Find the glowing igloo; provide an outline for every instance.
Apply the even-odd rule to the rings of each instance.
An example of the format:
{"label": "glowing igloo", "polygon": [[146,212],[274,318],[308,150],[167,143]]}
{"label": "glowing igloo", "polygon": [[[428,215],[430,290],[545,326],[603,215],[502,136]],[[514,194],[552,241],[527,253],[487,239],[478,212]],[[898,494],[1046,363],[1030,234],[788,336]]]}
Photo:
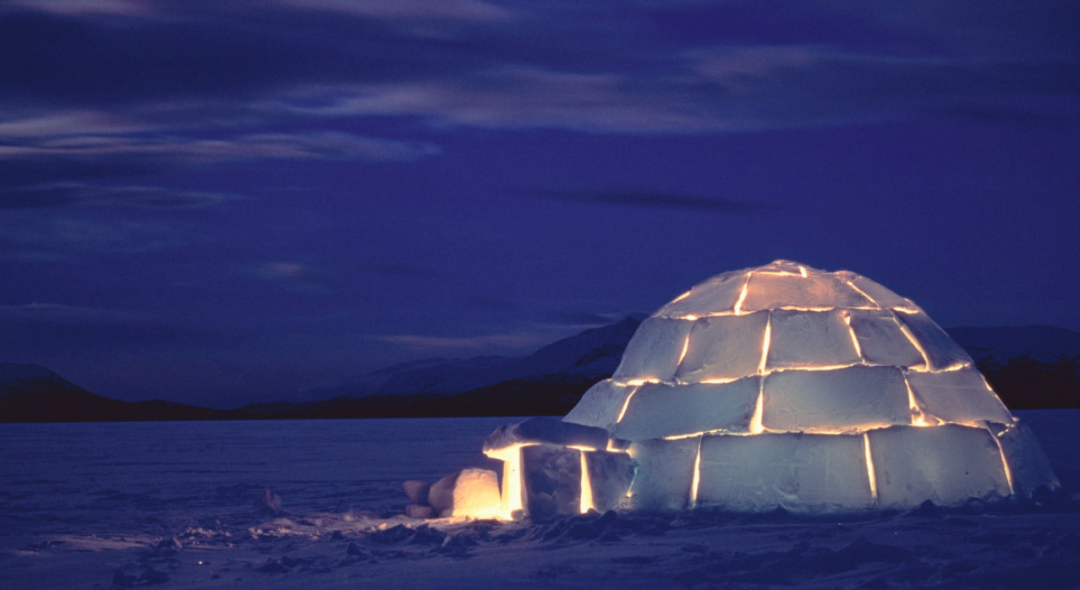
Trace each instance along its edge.
{"label": "glowing igloo", "polygon": [[928,500],[941,507],[1032,494],[1040,485],[1052,490],[1059,485],[1035,439],[1006,409],[965,352],[913,302],[856,273],[823,271],[780,259],[762,267],[724,273],[700,283],[643,321],[629,344],[613,377],[595,384],[562,421],[536,419],[501,429],[489,438],[484,451],[505,461],[502,489],[503,512],[560,513],[612,508],[675,510],[709,506],[736,511],[766,511],[780,507],[801,514],[915,507]]}

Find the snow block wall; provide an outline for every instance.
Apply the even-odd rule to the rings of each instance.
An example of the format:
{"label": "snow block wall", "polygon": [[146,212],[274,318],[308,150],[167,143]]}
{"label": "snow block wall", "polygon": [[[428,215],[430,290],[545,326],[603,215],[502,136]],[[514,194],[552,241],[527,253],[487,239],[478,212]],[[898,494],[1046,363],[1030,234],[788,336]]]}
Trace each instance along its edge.
{"label": "snow block wall", "polygon": [[766,266],[725,273],[702,282],[646,319],[634,335],[614,376],[593,386],[563,422],[606,430],[610,454],[625,452],[634,463],[634,477],[620,506],[636,509],[678,510],[706,506],[742,511],[766,511],[781,507],[794,512],[815,513],[913,507],[927,500],[945,506],[1031,494],[1041,487],[1052,489],[1059,485],[1033,435],[1012,417],[963,350],[913,302],[864,277],[847,271],[827,272],[780,259]]}
{"label": "snow block wall", "polygon": [[557,514],[578,514],[593,510],[604,511],[619,507],[623,503],[635,474],[634,462],[626,452],[609,449],[609,433],[601,428],[567,422],[553,417],[535,417],[500,427],[486,438],[483,450],[486,455],[503,461],[503,474],[498,517],[508,519],[527,514],[535,520],[546,520]]}

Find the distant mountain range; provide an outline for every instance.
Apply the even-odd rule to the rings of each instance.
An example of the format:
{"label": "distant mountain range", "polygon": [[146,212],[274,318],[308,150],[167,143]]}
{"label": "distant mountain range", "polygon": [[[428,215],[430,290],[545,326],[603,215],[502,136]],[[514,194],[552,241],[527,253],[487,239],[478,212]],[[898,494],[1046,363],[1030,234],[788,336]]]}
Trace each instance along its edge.
{"label": "distant mountain range", "polygon": [[[0,422],[255,419],[432,416],[562,415],[569,411],[592,384],[611,375],[643,316],[630,316],[614,324],[588,330],[549,345],[525,357],[488,356],[465,359],[424,359],[394,365],[338,384],[307,390],[304,403],[283,402],[251,405],[231,410],[214,410],[165,401],[124,402],[93,394],[36,365],[0,363]],[[1008,407],[1015,409],[1059,407],[1080,407],[1080,333],[1049,326],[982,328],[961,327],[947,330],[954,339],[968,350]]]}
{"label": "distant mountain range", "polygon": [[412,394],[447,396],[511,381],[553,378],[564,380],[601,379],[611,375],[617,367],[624,349],[643,318],[639,316],[629,316],[616,323],[584,331],[546,346],[527,356],[519,357],[486,356],[464,359],[433,358],[412,361],[391,366],[330,387],[317,388],[306,392],[307,399],[326,399],[340,397],[358,398],[376,396]]}
{"label": "distant mountain range", "polygon": [[616,323],[584,331],[546,346],[525,357],[505,357],[491,356],[466,359],[426,359],[399,364],[332,386],[309,390],[304,397],[315,401],[304,403],[276,403],[247,406],[236,411],[263,416],[338,417],[552,415],[566,413],[592,384],[611,375],[618,366],[622,353],[644,316],[629,316]]}
{"label": "distant mountain range", "polygon": [[171,402],[158,400],[135,402],[126,402],[100,396],[89,392],[67,381],[55,373],[35,364],[22,364],[0,363],[0,422],[124,421],[197,420],[217,419],[223,417],[220,411]]}

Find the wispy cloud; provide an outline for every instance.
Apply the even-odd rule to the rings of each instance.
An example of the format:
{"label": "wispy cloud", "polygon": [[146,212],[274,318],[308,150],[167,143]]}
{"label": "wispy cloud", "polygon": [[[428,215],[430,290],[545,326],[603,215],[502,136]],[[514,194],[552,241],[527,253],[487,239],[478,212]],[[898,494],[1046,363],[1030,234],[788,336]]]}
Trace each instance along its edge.
{"label": "wispy cloud", "polygon": [[365,137],[339,132],[307,132],[294,134],[274,133],[254,134],[218,139],[163,135],[119,135],[91,134],[44,137],[0,146],[0,159],[14,159],[40,157],[90,160],[123,157],[183,164],[205,164],[244,160],[341,160],[392,161],[411,160],[436,154],[439,148],[427,143]]}
{"label": "wispy cloud", "polygon": [[[829,123],[923,113],[929,107],[981,99],[1077,92],[1077,33],[1056,23],[1059,9],[1051,2],[1026,3],[1021,10],[983,10],[969,2],[964,10],[935,10],[895,3],[876,11],[843,3],[812,3],[792,15],[724,3],[613,8],[600,4],[485,3],[477,0],[344,2],[340,0],[282,0],[257,6],[162,3],[136,27],[119,27],[91,18],[62,18],[13,12],[0,19],[0,63],[5,71],[0,96],[8,113],[45,103],[102,123],[126,113],[190,127],[270,123],[282,117],[419,116],[438,124],[507,128],[545,127],[609,133],[692,133]],[[56,114],[29,112],[0,124],[13,130],[58,123]],[[664,23],[717,23],[714,35],[671,36]],[[771,34],[770,19],[789,29],[797,19],[803,34]],[[995,38],[1007,39],[1008,52],[989,42]],[[144,6],[140,3],[114,1],[110,6]],[[431,26],[401,26],[420,18]],[[181,104],[187,122],[171,113]],[[957,19],[959,13],[982,18]],[[70,0],[65,6],[89,6]],[[48,38],[58,43],[33,43]]]}
{"label": "wispy cloud", "polygon": [[[21,0],[21,10],[0,10],[0,160],[45,168],[56,161],[101,164],[93,173],[142,167],[249,160],[348,159],[373,162],[414,160],[440,152],[429,142],[311,130],[329,120],[407,118],[438,128],[463,127],[509,130],[545,128],[608,134],[702,134],[899,119],[960,110],[1025,114],[1074,118],[1080,91],[1080,34],[1061,24],[1061,7],[1050,0],[1007,9],[982,9],[974,2],[957,11],[896,2],[875,10],[853,3],[809,3],[795,14],[726,3],[632,3],[617,10],[606,4],[395,0],[355,3],[342,0],[286,0],[255,5],[110,0],[103,2]],[[123,17],[137,19],[138,26],[118,26]],[[1007,52],[990,41],[1006,38]]]}
{"label": "wispy cloud", "polygon": [[919,116],[944,108],[994,101],[1022,111],[1033,107],[1030,98],[1043,95],[1078,96],[1080,85],[1073,81],[1080,72],[1080,62],[1052,62],[1021,67],[1016,62],[846,53],[820,47],[711,47],[669,56],[665,72],[618,71],[579,73],[532,66],[508,66],[464,73],[454,78],[293,89],[275,96],[261,108],[317,117],[420,116],[437,126],[462,126],[501,129],[553,128],[594,133],[635,134],[695,134],[843,124]]}
{"label": "wispy cloud", "polygon": [[547,343],[544,335],[528,333],[511,333],[507,334],[495,334],[470,337],[445,337],[418,335],[398,335],[384,336],[379,339],[389,343],[401,346],[412,352],[431,354],[445,354],[452,353],[469,354],[479,351],[502,350],[517,350],[532,349]]}
{"label": "wispy cloud", "polygon": [[313,294],[320,294],[329,293],[337,287],[338,283],[330,271],[305,261],[293,260],[275,260],[262,263],[250,270],[254,275],[288,290]]}
{"label": "wispy cloud", "polygon": [[27,346],[33,347],[42,344],[63,347],[88,343],[98,344],[139,343],[168,339],[179,335],[180,329],[144,314],[116,310],[64,305],[55,303],[36,302],[22,305],[0,305],[0,328],[12,342],[20,340]]}
{"label": "wispy cloud", "polygon": [[494,4],[477,0],[442,0],[438,2],[432,2],[428,0],[367,0],[360,2],[352,0],[277,0],[283,4],[298,8],[313,10],[335,12],[368,17],[388,19],[430,19],[476,21],[503,20],[514,17],[512,11]]}
{"label": "wispy cloud", "polygon": [[598,326],[612,323],[626,316],[619,316],[615,314],[601,314],[587,311],[575,310],[556,310],[546,314],[543,319],[558,325],[573,326]]}
{"label": "wispy cloud", "polygon": [[33,108],[24,108],[7,112],[0,122],[0,137],[6,138],[6,143],[16,143],[27,140],[32,141],[62,137],[107,135],[137,133],[154,129],[152,125],[137,121],[128,115],[86,109],[68,110],[41,110]]}
{"label": "wispy cloud", "polygon": [[19,305],[0,305],[0,354],[7,358],[51,358],[68,355],[78,356],[82,350],[100,351],[102,347],[138,353],[145,352],[147,346],[177,346],[181,347],[217,343],[235,338],[235,335],[204,328],[185,326],[151,314],[115,309],[87,307],[45,302],[37,302]]}
{"label": "wispy cloud", "polygon": [[155,221],[121,220],[105,221],[81,218],[34,215],[5,220],[0,233],[0,259],[35,260],[66,260],[96,254],[136,254],[154,252],[186,246],[203,239],[199,232],[182,224]]}
{"label": "wispy cloud", "polygon": [[145,321],[144,317],[138,314],[113,310],[74,306],[52,303],[35,302],[21,305],[0,305],[0,322],[16,322],[36,324],[73,325],[111,325]]}
{"label": "wispy cloud", "polygon": [[230,195],[215,193],[177,190],[159,187],[133,186],[98,186],[75,183],[54,183],[50,184],[8,188],[0,188],[0,209],[27,209],[87,205],[121,206],[155,209],[194,208],[214,205],[237,197]]}
{"label": "wispy cloud", "polygon": [[9,0],[10,6],[19,7],[64,15],[104,15],[137,16],[146,15],[152,13],[152,6],[150,0]]}
{"label": "wispy cloud", "polygon": [[[395,162],[411,161],[437,155],[442,150],[430,142],[390,139],[327,131],[304,131],[289,133],[254,133],[211,138],[161,133],[129,132],[103,133],[96,131],[83,133],[78,127],[66,128],[50,119],[41,125],[27,125],[16,135],[6,138],[0,133],[0,186],[26,194],[43,185],[95,183],[110,177],[159,174],[194,167],[241,161],[328,161]],[[112,201],[153,206],[155,199],[145,190],[97,185],[100,193],[110,192],[117,198]],[[206,203],[206,196],[173,194],[159,194],[156,202],[159,207],[171,199],[174,203],[200,201]],[[80,117],[79,121],[90,121],[92,128],[97,129],[104,123],[92,117]],[[136,199],[134,194],[142,192],[145,199]],[[8,196],[19,201],[25,197]],[[74,200],[84,201],[84,195]]]}

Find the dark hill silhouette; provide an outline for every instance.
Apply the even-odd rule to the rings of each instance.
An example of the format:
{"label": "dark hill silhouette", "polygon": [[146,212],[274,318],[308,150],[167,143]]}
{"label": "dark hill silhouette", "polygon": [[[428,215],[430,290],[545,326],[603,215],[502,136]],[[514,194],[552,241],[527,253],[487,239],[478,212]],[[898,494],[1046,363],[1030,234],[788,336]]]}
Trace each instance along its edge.
{"label": "dark hill silhouette", "polygon": [[53,372],[34,364],[22,364],[0,363],[0,422],[40,422],[205,420],[226,417],[220,411],[160,400],[137,402],[126,402],[97,395],[69,382]]}
{"label": "dark hill silhouette", "polygon": [[1052,326],[1041,325],[1025,327],[965,327],[949,329],[948,333],[971,354],[980,370],[1009,409],[1080,408],[1080,333]]}

